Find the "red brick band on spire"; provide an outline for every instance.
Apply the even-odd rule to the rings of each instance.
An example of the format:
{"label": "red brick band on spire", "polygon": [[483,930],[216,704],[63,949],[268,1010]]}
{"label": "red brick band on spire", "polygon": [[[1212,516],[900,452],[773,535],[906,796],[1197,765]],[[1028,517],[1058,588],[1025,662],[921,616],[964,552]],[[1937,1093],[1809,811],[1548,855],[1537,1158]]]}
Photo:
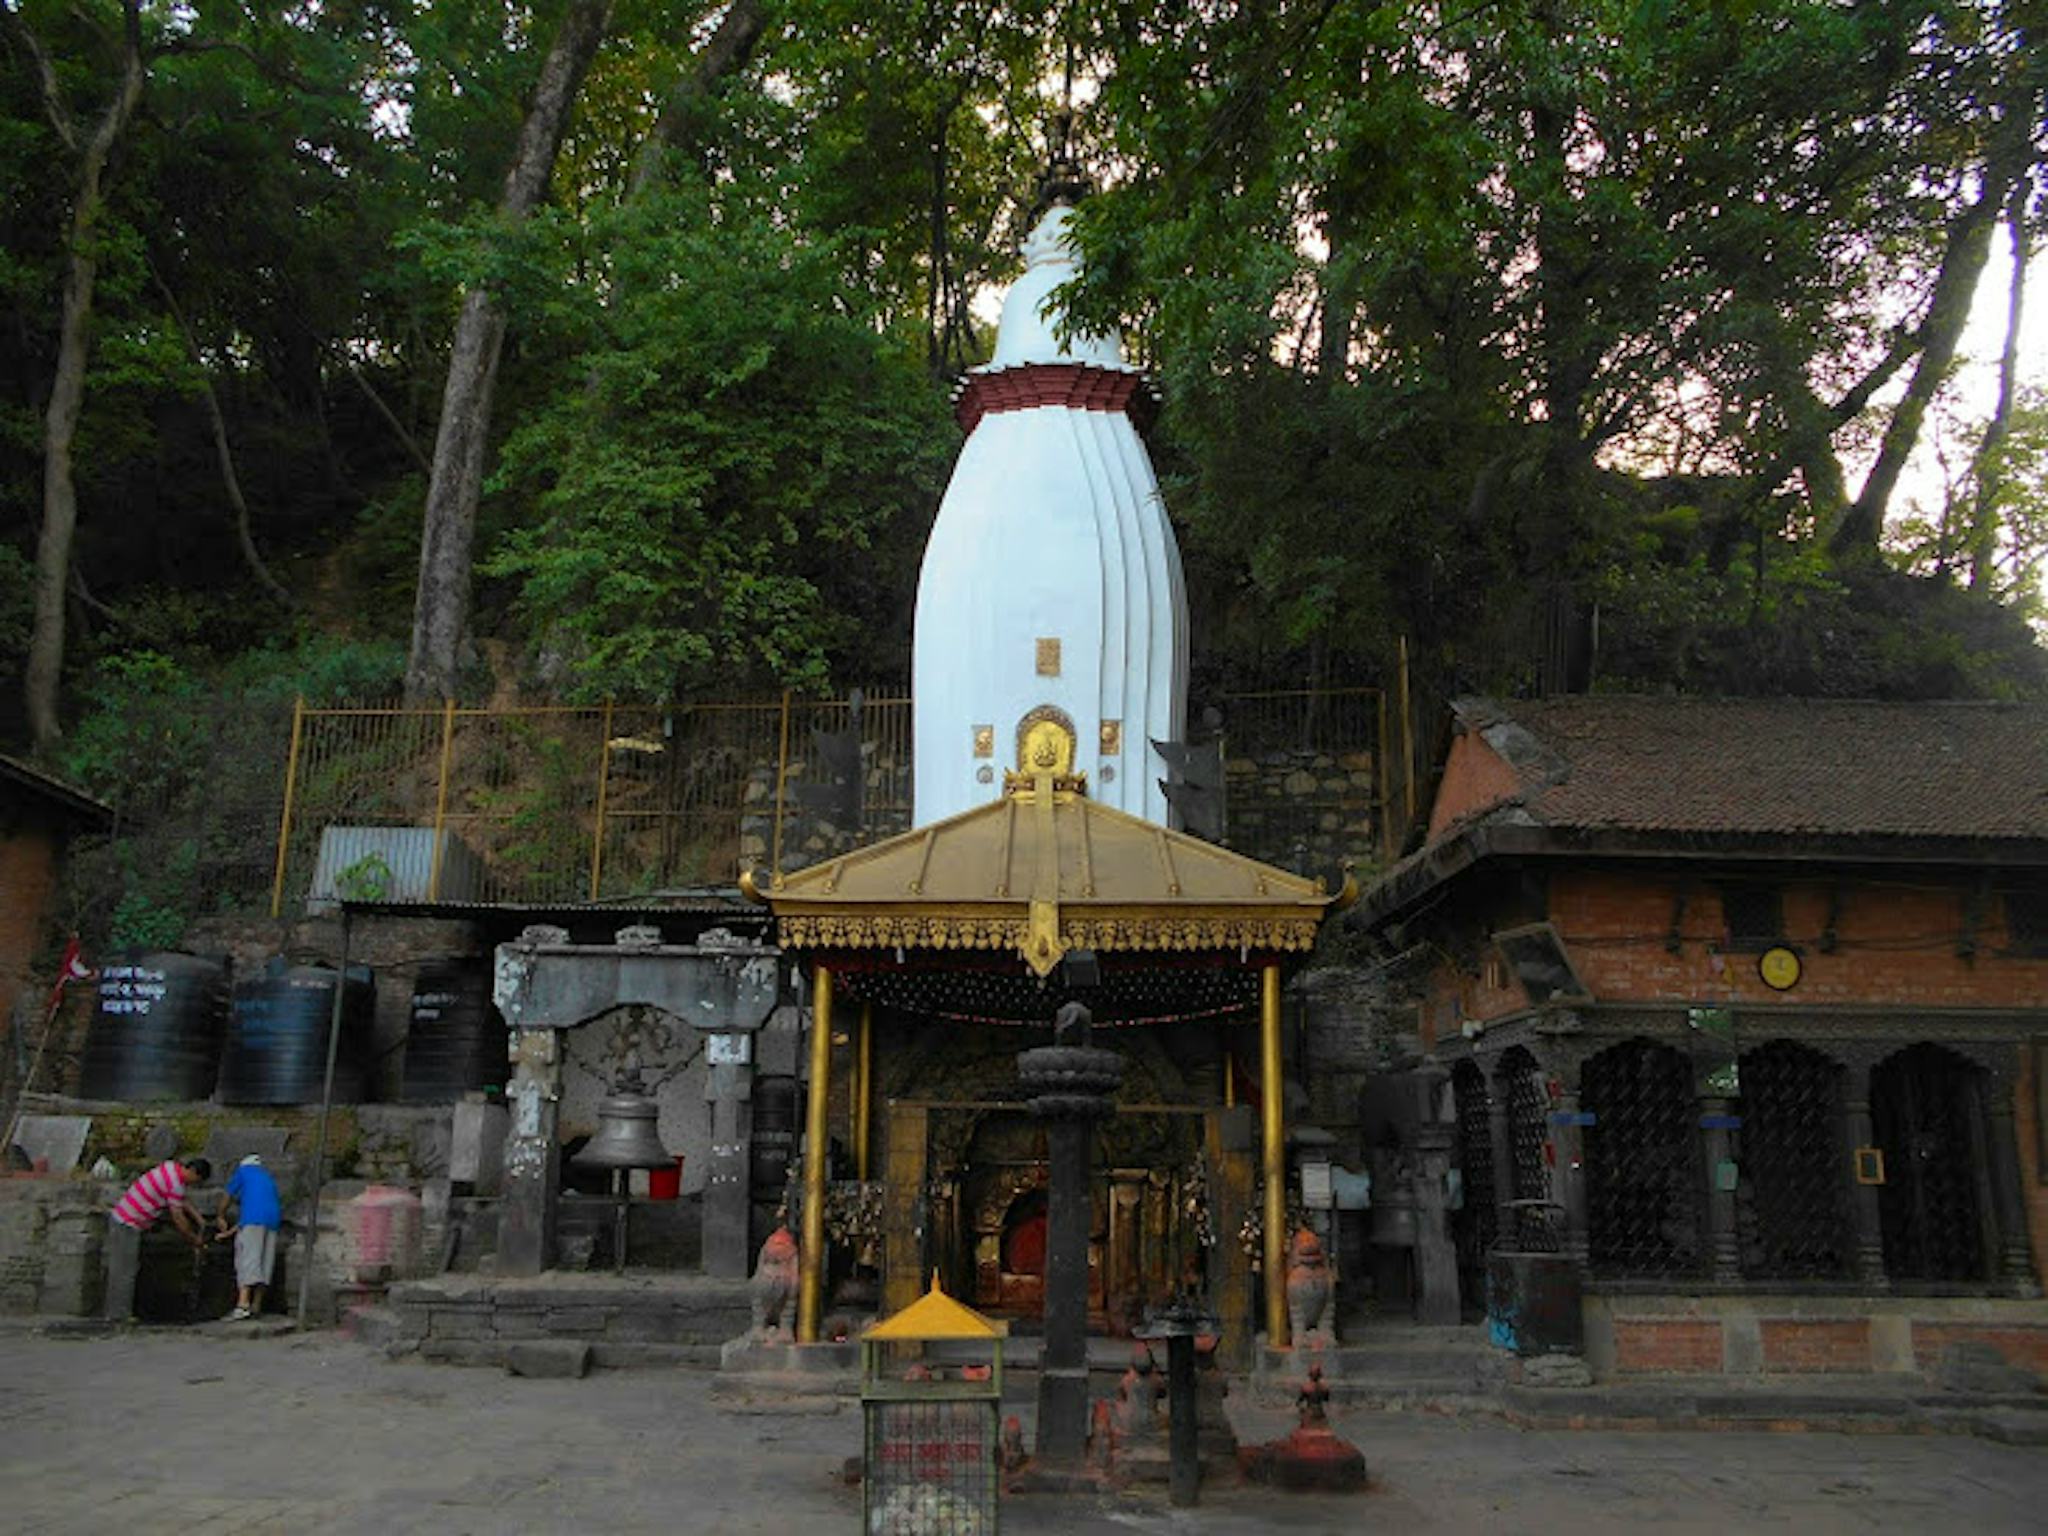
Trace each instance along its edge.
{"label": "red brick band on spire", "polygon": [[964,432],[971,435],[984,415],[1047,406],[1130,414],[1141,430],[1149,423],[1154,400],[1140,373],[1107,369],[1079,363],[1023,364],[992,371],[969,374],[963,381],[954,400],[955,414]]}

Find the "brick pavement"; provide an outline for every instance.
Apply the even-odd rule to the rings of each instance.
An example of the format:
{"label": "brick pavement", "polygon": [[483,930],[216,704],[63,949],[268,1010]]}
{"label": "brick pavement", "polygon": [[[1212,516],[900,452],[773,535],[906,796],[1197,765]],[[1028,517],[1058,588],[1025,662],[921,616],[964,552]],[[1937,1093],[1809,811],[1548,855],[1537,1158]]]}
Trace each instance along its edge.
{"label": "brick pavement", "polygon": [[[740,1412],[712,1400],[704,1373],[649,1370],[550,1382],[387,1358],[331,1335],[219,1341],[188,1332],[150,1331],[102,1339],[0,1335],[0,1531],[69,1532],[551,1532],[778,1533],[858,1529],[858,1496],[833,1475],[860,1442],[857,1410],[818,1403],[807,1413]],[[1354,1413],[1338,1422],[1369,1454],[1373,1491],[1341,1501],[1212,1487],[1199,1511],[1177,1514],[1153,1500],[1108,1508],[1035,1498],[1005,1504],[1006,1532],[1474,1532],[1796,1532],[1969,1531],[1972,1536],[2039,1530],[2048,1494],[2048,1452],[1949,1436],[1522,1432],[1489,1420]]]}

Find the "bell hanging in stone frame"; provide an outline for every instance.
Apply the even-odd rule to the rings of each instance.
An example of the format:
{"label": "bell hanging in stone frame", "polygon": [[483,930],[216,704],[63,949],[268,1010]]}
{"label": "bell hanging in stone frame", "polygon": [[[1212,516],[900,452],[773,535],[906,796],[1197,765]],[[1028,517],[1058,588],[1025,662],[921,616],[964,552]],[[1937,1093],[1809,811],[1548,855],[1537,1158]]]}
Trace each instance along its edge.
{"label": "bell hanging in stone frame", "polygon": [[599,1126],[590,1140],[571,1160],[578,1168],[623,1170],[673,1167],[676,1158],[662,1146],[657,1130],[659,1110],[655,1101],[641,1093],[621,1092],[606,1097],[598,1104]]}

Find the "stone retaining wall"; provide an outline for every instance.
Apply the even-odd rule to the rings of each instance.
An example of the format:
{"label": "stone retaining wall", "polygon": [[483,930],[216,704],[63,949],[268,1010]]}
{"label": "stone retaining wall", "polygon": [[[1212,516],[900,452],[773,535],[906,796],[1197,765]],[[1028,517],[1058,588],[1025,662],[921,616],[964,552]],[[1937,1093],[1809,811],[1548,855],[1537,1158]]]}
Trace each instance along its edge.
{"label": "stone retaining wall", "polygon": [[101,1230],[106,1216],[95,1185],[88,1180],[42,1176],[0,1177],[0,1314],[84,1315],[98,1307],[101,1285]]}
{"label": "stone retaining wall", "polygon": [[367,1319],[364,1336],[429,1358],[462,1364],[500,1365],[513,1342],[549,1339],[589,1343],[597,1364],[613,1366],[661,1362],[717,1364],[719,1344],[744,1333],[750,1322],[747,1282],[680,1276],[659,1284],[576,1276],[531,1282],[427,1281],[392,1286],[379,1319]]}

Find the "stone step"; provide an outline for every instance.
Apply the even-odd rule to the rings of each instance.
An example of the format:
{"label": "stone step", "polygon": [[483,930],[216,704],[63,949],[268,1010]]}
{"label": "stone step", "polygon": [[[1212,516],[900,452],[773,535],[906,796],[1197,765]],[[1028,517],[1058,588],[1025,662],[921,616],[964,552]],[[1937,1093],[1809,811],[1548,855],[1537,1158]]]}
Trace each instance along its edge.
{"label": "stone step", "polygon": [[1252,1399],[1266,1405],[1291,1404],[1311,1365],[1319,1363],[1333,1402],[1360,1407],[1428,1407],[1453,1413],[1493,1407],[1508,1375],[1508,1357],[1487,1343],[1477,1328],[1381,1327],[1361,1330],[1343,1342],[1313,1350],[1280,1350],[1262,1345],[1256,1352],[1249,1388]]}

